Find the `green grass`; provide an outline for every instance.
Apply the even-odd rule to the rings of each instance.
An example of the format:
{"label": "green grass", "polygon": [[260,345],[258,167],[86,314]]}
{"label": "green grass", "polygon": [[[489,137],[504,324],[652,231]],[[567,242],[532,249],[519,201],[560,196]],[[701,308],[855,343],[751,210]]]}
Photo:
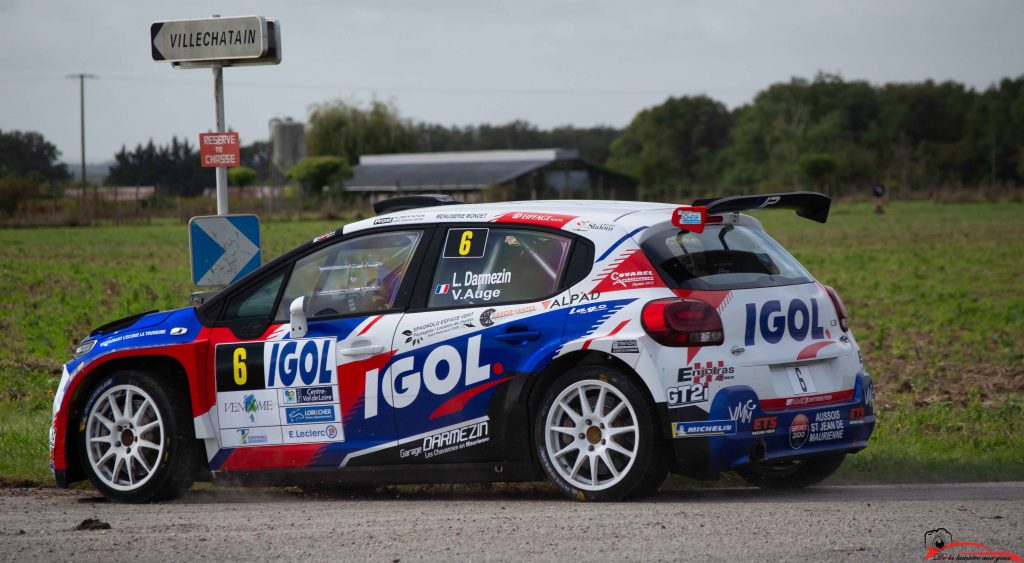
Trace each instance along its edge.
{"label": "green grass", "polygon": [[[850,458],[838,477],[849,482],[927,480],[1024,479],[1024,282],[1024,204],[955,204],[908,203],[889,205],[885,215],[875,216],[869,204],[836,204],[826,226],[798,218],[788,212],[759,213],[769,232],[785,246],[821,281],[835,287],[845,302],[867,366],[875,382],[879,421],[868,449]],[[145,226],[0,230],[0,326],[6,342],[0,349],[0,476],[47,480],[46,439],[50,402],[64,362],[87,331],[107,321],[147,309],[184,307],[190,291],[186,226],[169,221]],[[270,259],[341,222],[269,222],[263,229],[264,260]]]}
{"label": "green grass", "polygon": [[50,420],[50,413],[45,410],[20,410],[7,403],[0,410],[0,483],[10,479],[25,479],[35,481],[46,481],[52,479],[49,468],[48,431]]}
{"label": "green grass", "polygon": [[893,404],[879,412],[876,427],[868,448],[849,458],[837,475],[837,480],[860,483],[879,482],[1002,481],[1024,479],[1024,406],[1019,394],[997,405],[986,405],[975,397],[964,407],[948,402],[939,402],[924,406],[908,404]]}

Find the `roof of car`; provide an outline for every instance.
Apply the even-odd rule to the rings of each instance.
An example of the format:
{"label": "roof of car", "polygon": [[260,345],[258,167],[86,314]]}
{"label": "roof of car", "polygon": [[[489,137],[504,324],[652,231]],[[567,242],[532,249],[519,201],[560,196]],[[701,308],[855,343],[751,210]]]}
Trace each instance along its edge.
{"label": "roof of car", "polygon": [[538,223],[532,215],[569,216],[573,219],[581,219],[593,222],[613,223],[630,214],[638,212],[670,210],[676,208],[677,204],[605,200],[529,200],[524,201],[445,205],[417,208],[376,216],[347,225],[344,229],[346,233],[387,224],[466,221],[471,222],[486,222],[501,218],[506,222]]}

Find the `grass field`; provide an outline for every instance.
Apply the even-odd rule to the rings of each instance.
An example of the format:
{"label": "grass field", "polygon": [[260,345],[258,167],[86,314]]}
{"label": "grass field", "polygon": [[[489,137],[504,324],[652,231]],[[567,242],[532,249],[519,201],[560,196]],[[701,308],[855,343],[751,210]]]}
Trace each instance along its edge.
{"label": "grass field", "polygon": [[[979,480],[1024,480],[1024,254],[1024,204],[954,204],[908,203],[889,205],[887,214],[876,217],[868,204],[836,204],[826,226],[800,219],[785,211],[759,214],[771,233],[800,259],[818,279],[836,288],[850,312],[851,323],[876,386],[879,421],[869,449],[851,458],[839,474],[847,482]],[[51,397],[63,362],[87,331],[107,321],[142,310],[184,307],[190,291],[186,227],[174,221],[149,226],[0,230],[0,326],[7,342],[0,349],[0,477],[47,481],[46,435]],[[328,229],[338,223],[281,223],[263,225],[265,261]]]}

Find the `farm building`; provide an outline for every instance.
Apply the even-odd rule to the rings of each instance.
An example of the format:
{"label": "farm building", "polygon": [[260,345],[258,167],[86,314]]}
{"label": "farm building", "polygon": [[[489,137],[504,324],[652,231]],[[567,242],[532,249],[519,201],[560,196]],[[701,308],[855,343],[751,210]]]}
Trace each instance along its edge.
{"label": "farm building", "polygon": [[537,150],[514,150],[366,155],[354,169],[354,176],[345,182],[346,190],[362,194],[368,203],[389,197],[422,193],[444,193],[466,202],[572,198],[581,199],[636,199],[638,182],[633,178],[582,159],[575,149],[541,149]]}

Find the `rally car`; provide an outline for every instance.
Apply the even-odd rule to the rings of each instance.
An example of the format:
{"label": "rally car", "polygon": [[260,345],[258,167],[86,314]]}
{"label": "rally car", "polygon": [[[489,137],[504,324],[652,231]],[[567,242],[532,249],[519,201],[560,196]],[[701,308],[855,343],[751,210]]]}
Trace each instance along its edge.
{"label": "rally car", "polygon": [[445,196],[407,196],[378,203],[376,216],[328,232],[263,266],[196,307],[135,315],[95,329],[81,343],[65,367],[52,407],[51,464],[58,486],[87,478],[106,496],[116,501],[139,502],[175,497],[197,479],[271,483],[319,482],[363,484],[540,480],[546,475],[571,499],[618,500],[654,492],[669,472],[710,480],[731,469],[761,488],[801,487],[818,482],[837,470],[846,455],[865,448],[875,422],[872,388],[838,293],[816,280],[744,210],[785,208],[824,224],[831,201],[822,194],[798,192],[698,201],[691,205],[606,201],[532,201],[464,205]]}

